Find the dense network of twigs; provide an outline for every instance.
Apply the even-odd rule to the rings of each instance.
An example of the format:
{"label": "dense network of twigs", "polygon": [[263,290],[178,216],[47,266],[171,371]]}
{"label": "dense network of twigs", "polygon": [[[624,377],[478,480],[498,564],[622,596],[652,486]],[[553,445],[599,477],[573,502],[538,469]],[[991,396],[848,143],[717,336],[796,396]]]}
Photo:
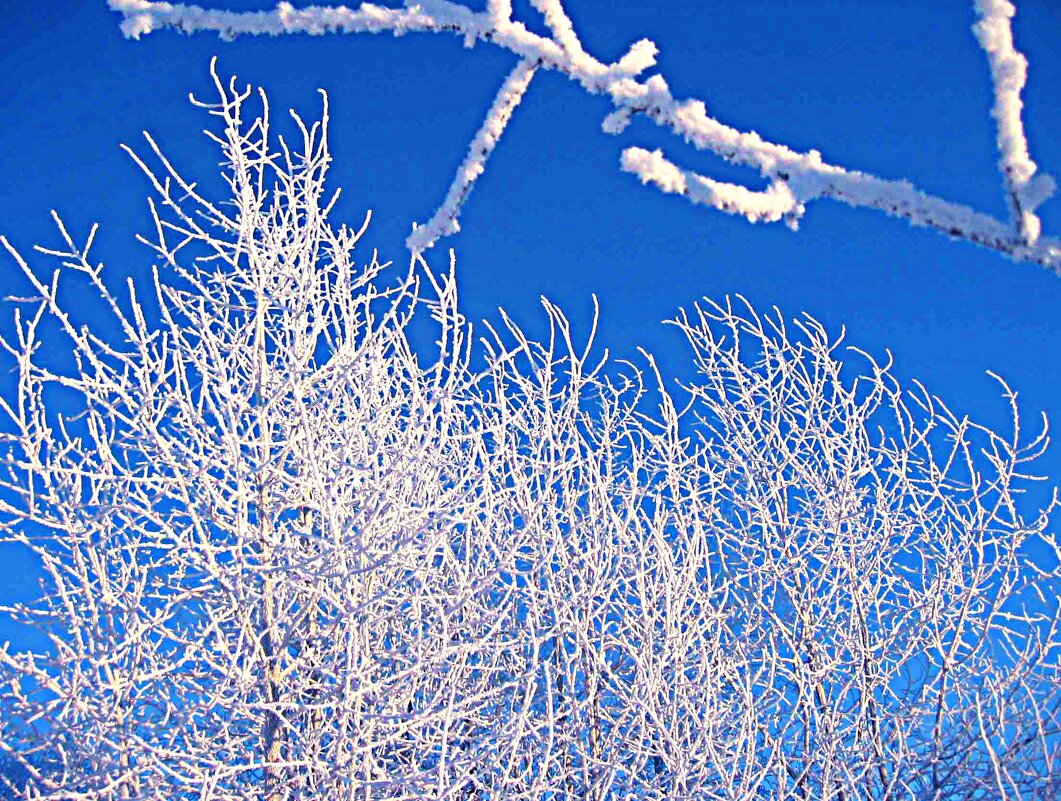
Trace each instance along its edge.
{"label": "dense network of twigs", "polygon": [[[329,225],[327,120],[301,129],[301,147],[272,149],[268,107],[249,124],[251,92],[218,82],[219,101],[204,107],[218,120],[230,197],[214,203],[177,172],[152,143],[158,170],[139,160],[157,192],[154,287],[116,294],[63,226],[62,268],[44,278],[5,243],[36,290],[16,303],[16,333],[1,343],[17,365],[18,390],[0,402],[0,536],[33,552],[43,568],[43,597],[8,611],[50,638],[40,651],[0,650],[0,748],[19,797],[42,799],[270,799],[881,799],[1056,798],[1061,759],[1058,600],[1061,555],[1044,510],[1023,514],[1017,497],[1046,434],[1025,438],[1014,406],[1012,430],[1002,435],[953,414],[924,390],[901,390],[884,363],[845,349],[814,320],[759,316],[742,302],[702,303],[675,322],[690,344],[698,378],[673,392],[645,354],[642,368],[612,365],[575,337],[563,313],[546,303],[550,337],[534,343],[508,319],[477,341],[458,311],[455,281],[415,258],[404,276],[354,258],[361,231]],[[118,338],[81,326],[59,296],[69,281],[86,285],[110,307]],[[75,360],[63,370],[40,351],[48,332],[68,338]],[[412,334],[425,314],[435,331],[433,347]]]}

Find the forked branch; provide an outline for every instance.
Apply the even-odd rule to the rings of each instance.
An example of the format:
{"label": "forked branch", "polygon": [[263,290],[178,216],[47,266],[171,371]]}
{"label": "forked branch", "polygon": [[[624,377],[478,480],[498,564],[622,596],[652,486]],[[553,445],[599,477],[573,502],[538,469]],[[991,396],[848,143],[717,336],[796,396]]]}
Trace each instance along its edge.
{"label": "forked branch", "polygon": [[699,149],[712,152],[727,161],[755,168],[770,185],[763,193],[736,184],[722,183],[679,169],[664,157],[632,146],[623,152],[622,168],[663,190],[754,221],[783,221],[794,229],[808,202],[828,197],[855,207],[872,208],[1000,252],[1016,260],[1034,262],[1061,273],[1061,240],[1042,236],[1036,208],[1054,192],[1054,180],[1038,172],[1029,154],[1020,111],[1027,61],[1014,47],[1011,20],[1016,8],[1007,0],[973,0],[977,14],[976,37],[988,56],[994,89],[993,115],[997,124],[1002,178],[1010,209],[1010,220],[1003,221],[965,206],[920,191],[906,181],[884,179],[823,161],[817,150],[801,153],[731,127],[709,115],[702,100],[677,100],[660,74],[643,81],[636,77],[655,63],[656,46],[648,40],[638,41],[618,63],[604,64],[585,51],[560,0],[533,0],[534,7],[544,16],[551,37],[538,36],[514,18],[509,0],[492,0],[481,13],[447,0],[407,0],[401,9],[364,3],[354,10],[345,6],[296,8],[283,1],[273,11],[235,12],[146,0],[109,0],[110,7],[124,15],[123,32],[133,38],[167,27],[190,33],[212,30],[228,40],[242,35],[435,32],[461,35],[469,47],[481,39],[513,52],[522,60],[491,107],[443,203],[430,222],[410,236],[408,244],[415,253],[428,248],[440,236],[458,231],[457,216],[490,152],[527,87],[532,65],[563,73],[592,93],[609,96],[615,107],[602,126],[607,133],[619,134],[638,113],[669,129]]}

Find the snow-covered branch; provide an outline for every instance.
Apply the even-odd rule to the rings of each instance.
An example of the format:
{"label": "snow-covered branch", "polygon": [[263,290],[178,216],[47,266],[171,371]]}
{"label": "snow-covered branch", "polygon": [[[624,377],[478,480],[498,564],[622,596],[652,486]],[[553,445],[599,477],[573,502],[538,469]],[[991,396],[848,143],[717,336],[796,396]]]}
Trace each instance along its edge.
{"label": "snow-covered branch", "polygon": [[622,169],[640,177],[643,183],[651,183],[665,193],[679,194],[695,204],[709,206],[726,213],[745,216],[750,222],[774,222],[783,219],[794,228],[803,210],[785,181],[776,181],[763,191],[754,191],[736,184],[720,182],[680,168],[665,158],[660,150],[652,152],[636,147],[624,149],[622,156]]}
{"label": "snow-covered branch", "polygon": [[[295,8],[285,1],[269,12],[232,12],[147,0],[109,0],[110,6],[124,15],[123,32],[134,38],[168,26],[189,33],[212,30],[228,40],[241,35],[440,32],[461,35],[468,47],[481,39],[513,52],[524,62],[563,73],[592,93],[608,95],[616,108],[603,122],[605,132],[619,134],[638,113],[673,131],[695,147],[757,170],[770,186],[763,192],[697,178],[692,184],[710,189],[681,192],[686,198],[755,220],[782,220],[794,228],[808,202],[829,197],[851,206],[875,209],[925,227],[1061,272],[1061,240],[1041,236],[1035,210],[1055,188],[1050,177],[1035,174],[1021,123],[1019,94],[1024,82],[1026,60],[1014,49],[1010,19],[1014,8],[1007,0],[975,0],[980,19],[975,32],[989,57],[996,98],[993,112],[999,127],[1000,164],[1013,218],[1007,222],[918,190],[905,180],[888,180],[825,162],[817,151],[802,153],[731,127],[710,116],[701,100],[676,100],[659,74],[642,81],[636,77],[655,63],[656,46],[645,39],[636,43],[620,61],[607,66],[585,51],[560,0],[532,0],[551,32],[551,38],[537,35],[513,18],[509,0],[493,0],[482,13],[446,0],[407,1],[401,10],[365,3],[354,10],[343,6]],[[425,248],[438,237],[457,230],[456,218],[482,165],[484,132],[499,130],[499,105],[508,116],[523,94],[512,91],[497,98],[433,221],[433,229],[410,236],[410,247]],[[676,185],[666,176],[676,168],[661,157],[648,158],[636,147],[623,153],[623,166],[648,182],[672,192]],[[519,67],[502,90],[511,88]]]}
{"label": "snow-covered branch", "polygon": [[467,156],[459,168],[443,203],[426,224],[416,227],[407,240],[407,245],[413,253],[420,253],[430,248],[440,237],[459,232],[458,216],[479,175],[483,173],[486,163],[496,146],[515,109],[522,99],[537,69],[537,64],[523,59],[509,75],[499,91],[481,127],[473,139]]}
{"label": "snow-covered branch", "polygon": [[1011,221],[1024,244],[1033,246],[1041,233],[1041,224],[1034,210],[1053,194],[1056,185],[1050,176],[1036,173],[1037,167],[1030,157],[1021,117],[1022,103],[1020,95],[1027,78],[1027,59],[1014,48],[1011,19],[1017,11],[1009,0],[974,0],[979,20],[974,27],[977,40],[988,56],[994,89],[994,104],[991,112],[996,122],[998,147],[1000,155],[999,168],[1010,205]]}

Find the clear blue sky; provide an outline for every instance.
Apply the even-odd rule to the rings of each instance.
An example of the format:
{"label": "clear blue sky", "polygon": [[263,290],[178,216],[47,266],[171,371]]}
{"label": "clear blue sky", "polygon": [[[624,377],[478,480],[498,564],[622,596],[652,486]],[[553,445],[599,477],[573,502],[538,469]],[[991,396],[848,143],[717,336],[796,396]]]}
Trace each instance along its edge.
{"label": "clear blue sky", "polygon": [[[685,355],[679,337],[658,324],[699,297],[743,293],[761,308],[776,304],[791,316],[805,309],[835,330],[847,324],[850,342],[878,355],[890,347],[903,377],[919,377],[954,408],[998,425],[1007,412],[985,370],[997,371],[1019,391],[1025,413],[1048,412],[1061,427],[1061,277],[881,215],[822,201],[811,205],[798,234],[779,226],[757,226],[662,195],[617,168],[623,146],[662,147],[675,162],[714,177],[739,178],[745,174],[685,146],[641,120],[617,138],[599,132],[609,106],[556,74],[538,75],[464,211],[461,234],[442,241],[430,258],[440,268],[455,247],[466,314],[477,321],[502,306],[533,331],[543,293],[584,325],[595,291],[603,308],[601,342],[623,357],[644,345],[677,369]],[[104,0],[8,2],[0,29],[0,231],[27,253],[33,243],[56,244],[47,212],[54,207],[79,236],[95,221],[102,225],[96,252],[115,276],[143,274],[152,261],[132,235],[148,229],[146,182],[118,146],[122,141],[147,152],[139,133],[147,128],[188,176],[212,177],[219,158],[201,131],[209,120],[186,102],[188,91],[209,98],[208,59],[218,54],[221,71],[265,87],[277,112],[292,106],[311,117],[318,109],[317,86],[329,91],[332,107],[333,185],[345,189],[337,219],[359,223],[366,208],[376,213],[368,241],[400,264],[411,221],[425,221],[439,203],[513,56],[484,44],[470,51],[450,36],[340,36],[220,41],[214,37],[155,33],[138,42],[124,40]],[[588,50],[609,61],[642,36],[654,39],[661,51],[659,67],[677,96],[696,96],[723,121],[801,150],[818,148],[827,160],[889,178],[907,177],[922,189],[1000,216],[1006,212],[997,174],[987,63],[972,35],[973,10],[965,0],[570,0],[565,4]],[[1019,1],[1016,40],[1031,62],[1024,117],[1033,155],[1045,171],[1061,173],[1061,5],[1054,0]],[[27,566],[9,557],[0,566],[0,600],[26,592]],[[1061,198],[1041,208],[1045,233],[1061,236]],[[5,256],[0,279],[5,290],[23,288]],[[236,10],[267,8],[254,0],[229,0],[213,5]],[[1061,481],[1060,446],[1044,465]],[[516,2],[518,15],[538,27],[528,2]]]}

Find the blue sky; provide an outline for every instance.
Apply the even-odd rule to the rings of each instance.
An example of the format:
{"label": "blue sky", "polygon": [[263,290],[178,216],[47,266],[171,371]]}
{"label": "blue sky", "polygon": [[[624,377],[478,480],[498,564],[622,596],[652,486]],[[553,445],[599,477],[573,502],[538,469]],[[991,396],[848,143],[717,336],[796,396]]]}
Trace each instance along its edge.
{"label": "blue sky", "polygon": [[[463,212],[461,234],[442,241],[428,257],[439,268],[455,248],[465,311],[471,319],[494,318],[500,305],[533,332],[540,320],[539,295],[558,302],[584,330],[595,292],[603,311],[599,341],[621,357],[644,345],[677,372],[686,355],[679,336],[659,323],[700,297],[742,293],[760,308],[776,304],[790,316],[808,310],[834,331],[846,324],[849,342],[878,355],[891,348],[901,377],[919,378],[957,410],[1000,425],[1008,412],[986,370],[1000,373],[1017,389],[1028,417],[1044,410],[1061,424],[1061,277],[872,212],[821,201],[811,205],[799,231],[747,223],[658,193],[617,168],[625,146],[662,147],[675,162],[716,178],[756,180],[639,121],[617,138],[599,132],[609,106],[559,75],[542,73],[535,80]],[[209,119],[187,102],[188,91],[210,98],[209,58],[218,55],[220,71],[266,88],[276,111],[292,106],[310,118],[319,110],[318,86],[331,95],[333,184],[345,190],[336,219],[357,223],[368,208],[376,215],[366,242],[400,264],[407,258],[402,243],[413,221],[426,221],[441,200],[495,92],[514,62],[513,56],[484,44],[467,51],[456,38],[432,35],[293,37],[222,42],[213,36],[156,32],[138,42],[124,40],[104,0],[8,3],[0,30],[0,232],[26,253],[34,243],[56,244],[48,213],[54,207],[78,236],[101,223],[96,253],[115,277],[144,275],[152,259],[132,236],[148,229],[146,182],[118,143],[147,151],[139,132],[148,129],[185,174],[210,180],[219,158],[202,131]],[[565,4],[589,52],[611,61],[642,36],[660,47],[659,67],[677,97],[698,96],[721,121],[802,150],[817,148],[827,160],[888,178],[908,178],[922,189],[1002,217],[1006,211],[997,173],[987,63],[970,30],[974,14],[967,0],[570,0]],[[1061,172],[1061,5],[1054,0],[1020,1],[1014,35],[1031,63],[1024,114],[1033,156],[1047,172]],[[0,597],[19,596],[31,575],[26,565],[12,558],[0,565]],[[1061,235],[1061,198],[1040,209],[1046,234]],[[23,288],[6,256],[0,274],[5,291]],[[269,7],[253,0],[227,1],[213,6],[241,11]],[[518,16],[540,28],[528,2],[515,2]],[[1042,465],[1061,480],[1059,447]]]}

